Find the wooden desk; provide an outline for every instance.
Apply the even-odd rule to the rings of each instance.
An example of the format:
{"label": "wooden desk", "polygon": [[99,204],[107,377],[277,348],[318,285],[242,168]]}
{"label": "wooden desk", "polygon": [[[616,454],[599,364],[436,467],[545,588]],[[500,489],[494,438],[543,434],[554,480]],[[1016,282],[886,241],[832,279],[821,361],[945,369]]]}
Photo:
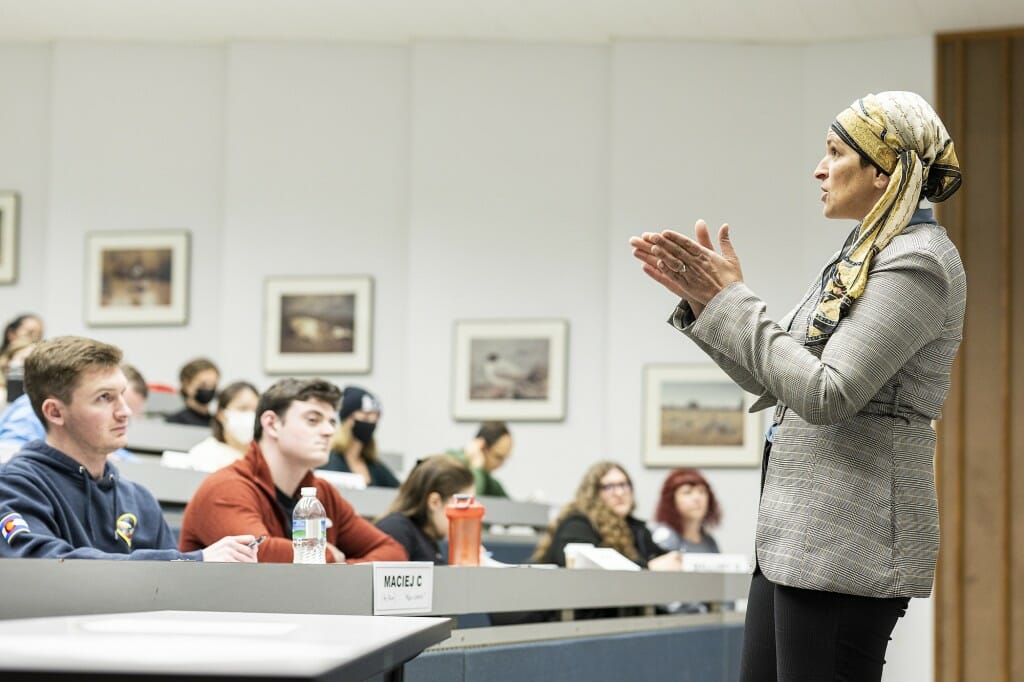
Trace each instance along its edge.
{"label": "wooden desk", "polygon": [[384,617],[187,611],[152,611],[146,612],[8,620],[0,622],[0,641],[5,641],[5,654],[0,659],[0,676],[5,680],[40,679],[57,675],[78,680],[105,680],[115,675],[152,680],[191,680],[225,676],[235,680],[362,680],[383,674],[387,680],[402,680],[404,664],[428,647],[450,637],[451,620],[443,618]]}

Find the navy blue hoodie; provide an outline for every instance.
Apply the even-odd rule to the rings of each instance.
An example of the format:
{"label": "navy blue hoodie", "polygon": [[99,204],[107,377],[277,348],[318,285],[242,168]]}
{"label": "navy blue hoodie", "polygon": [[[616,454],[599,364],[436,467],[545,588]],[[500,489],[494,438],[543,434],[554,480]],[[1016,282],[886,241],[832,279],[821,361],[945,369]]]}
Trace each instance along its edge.
{"label": "navy blue hoodie", "polygon": [[202,551],[183,553],[176,550],[176,541],[154,496],[142,486],[122,479],[116,467],[107,461],[101,479],[95,481],[83,465],[40,440],[30,442],[0,469],[0,557],[27,558],[68,558],[158,560],[184,559],[202,561]]}

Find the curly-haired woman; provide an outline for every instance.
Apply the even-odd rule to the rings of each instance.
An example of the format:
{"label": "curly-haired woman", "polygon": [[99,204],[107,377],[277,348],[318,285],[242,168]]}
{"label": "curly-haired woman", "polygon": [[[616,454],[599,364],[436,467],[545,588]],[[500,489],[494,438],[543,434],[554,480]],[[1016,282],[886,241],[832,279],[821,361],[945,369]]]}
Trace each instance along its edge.
{"label": "curly-haired woman", "polygon": [[583,477],[573,501],[566,505],[543,539],[539,543],[533,557],[535,561],[565,566],[565,546],[570,543],[586,543],[614,549],[641,566],[653,570],[679,570],[680,558],[677,552],[665,553],[653,540],[644,522],[633,516],[635,505],[631,480],[623,467],[613,461],[601,461],[591,466]]}

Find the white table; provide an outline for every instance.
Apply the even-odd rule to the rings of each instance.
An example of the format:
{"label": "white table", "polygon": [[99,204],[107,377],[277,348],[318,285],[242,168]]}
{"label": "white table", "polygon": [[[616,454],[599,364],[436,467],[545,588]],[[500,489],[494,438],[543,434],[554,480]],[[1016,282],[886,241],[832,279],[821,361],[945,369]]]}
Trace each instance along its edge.
{"label": "white table", "polygon": [[0,641],[4,642],[5,655],[0,658],[0,680],[45,679],[59,674],[64,679],[104,680],[116,675],[151,680],[188,680],[222,678],[237,680],[362,680],[383,674],[387,680],[402,680],[404,664],[426,648],[448,638],[452,628],[450,619],[425,617],[389,617],[193,611],[152,611],[144,612],[6,620],[0,623]]}

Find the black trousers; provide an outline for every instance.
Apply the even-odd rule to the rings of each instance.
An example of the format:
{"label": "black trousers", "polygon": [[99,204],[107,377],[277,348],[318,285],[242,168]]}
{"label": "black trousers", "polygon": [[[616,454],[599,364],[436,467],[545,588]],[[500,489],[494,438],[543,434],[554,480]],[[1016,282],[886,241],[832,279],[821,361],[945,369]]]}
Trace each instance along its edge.
{"label": "black trousers", "polygon": [[896,622],[906,611],[909,600],[905,598],[874,598],[795,588],[772,584],[759,570],[755,570],[751,585],[746,615],[740,681],[748,682],[876,682],[881,680],[885,652]]}

